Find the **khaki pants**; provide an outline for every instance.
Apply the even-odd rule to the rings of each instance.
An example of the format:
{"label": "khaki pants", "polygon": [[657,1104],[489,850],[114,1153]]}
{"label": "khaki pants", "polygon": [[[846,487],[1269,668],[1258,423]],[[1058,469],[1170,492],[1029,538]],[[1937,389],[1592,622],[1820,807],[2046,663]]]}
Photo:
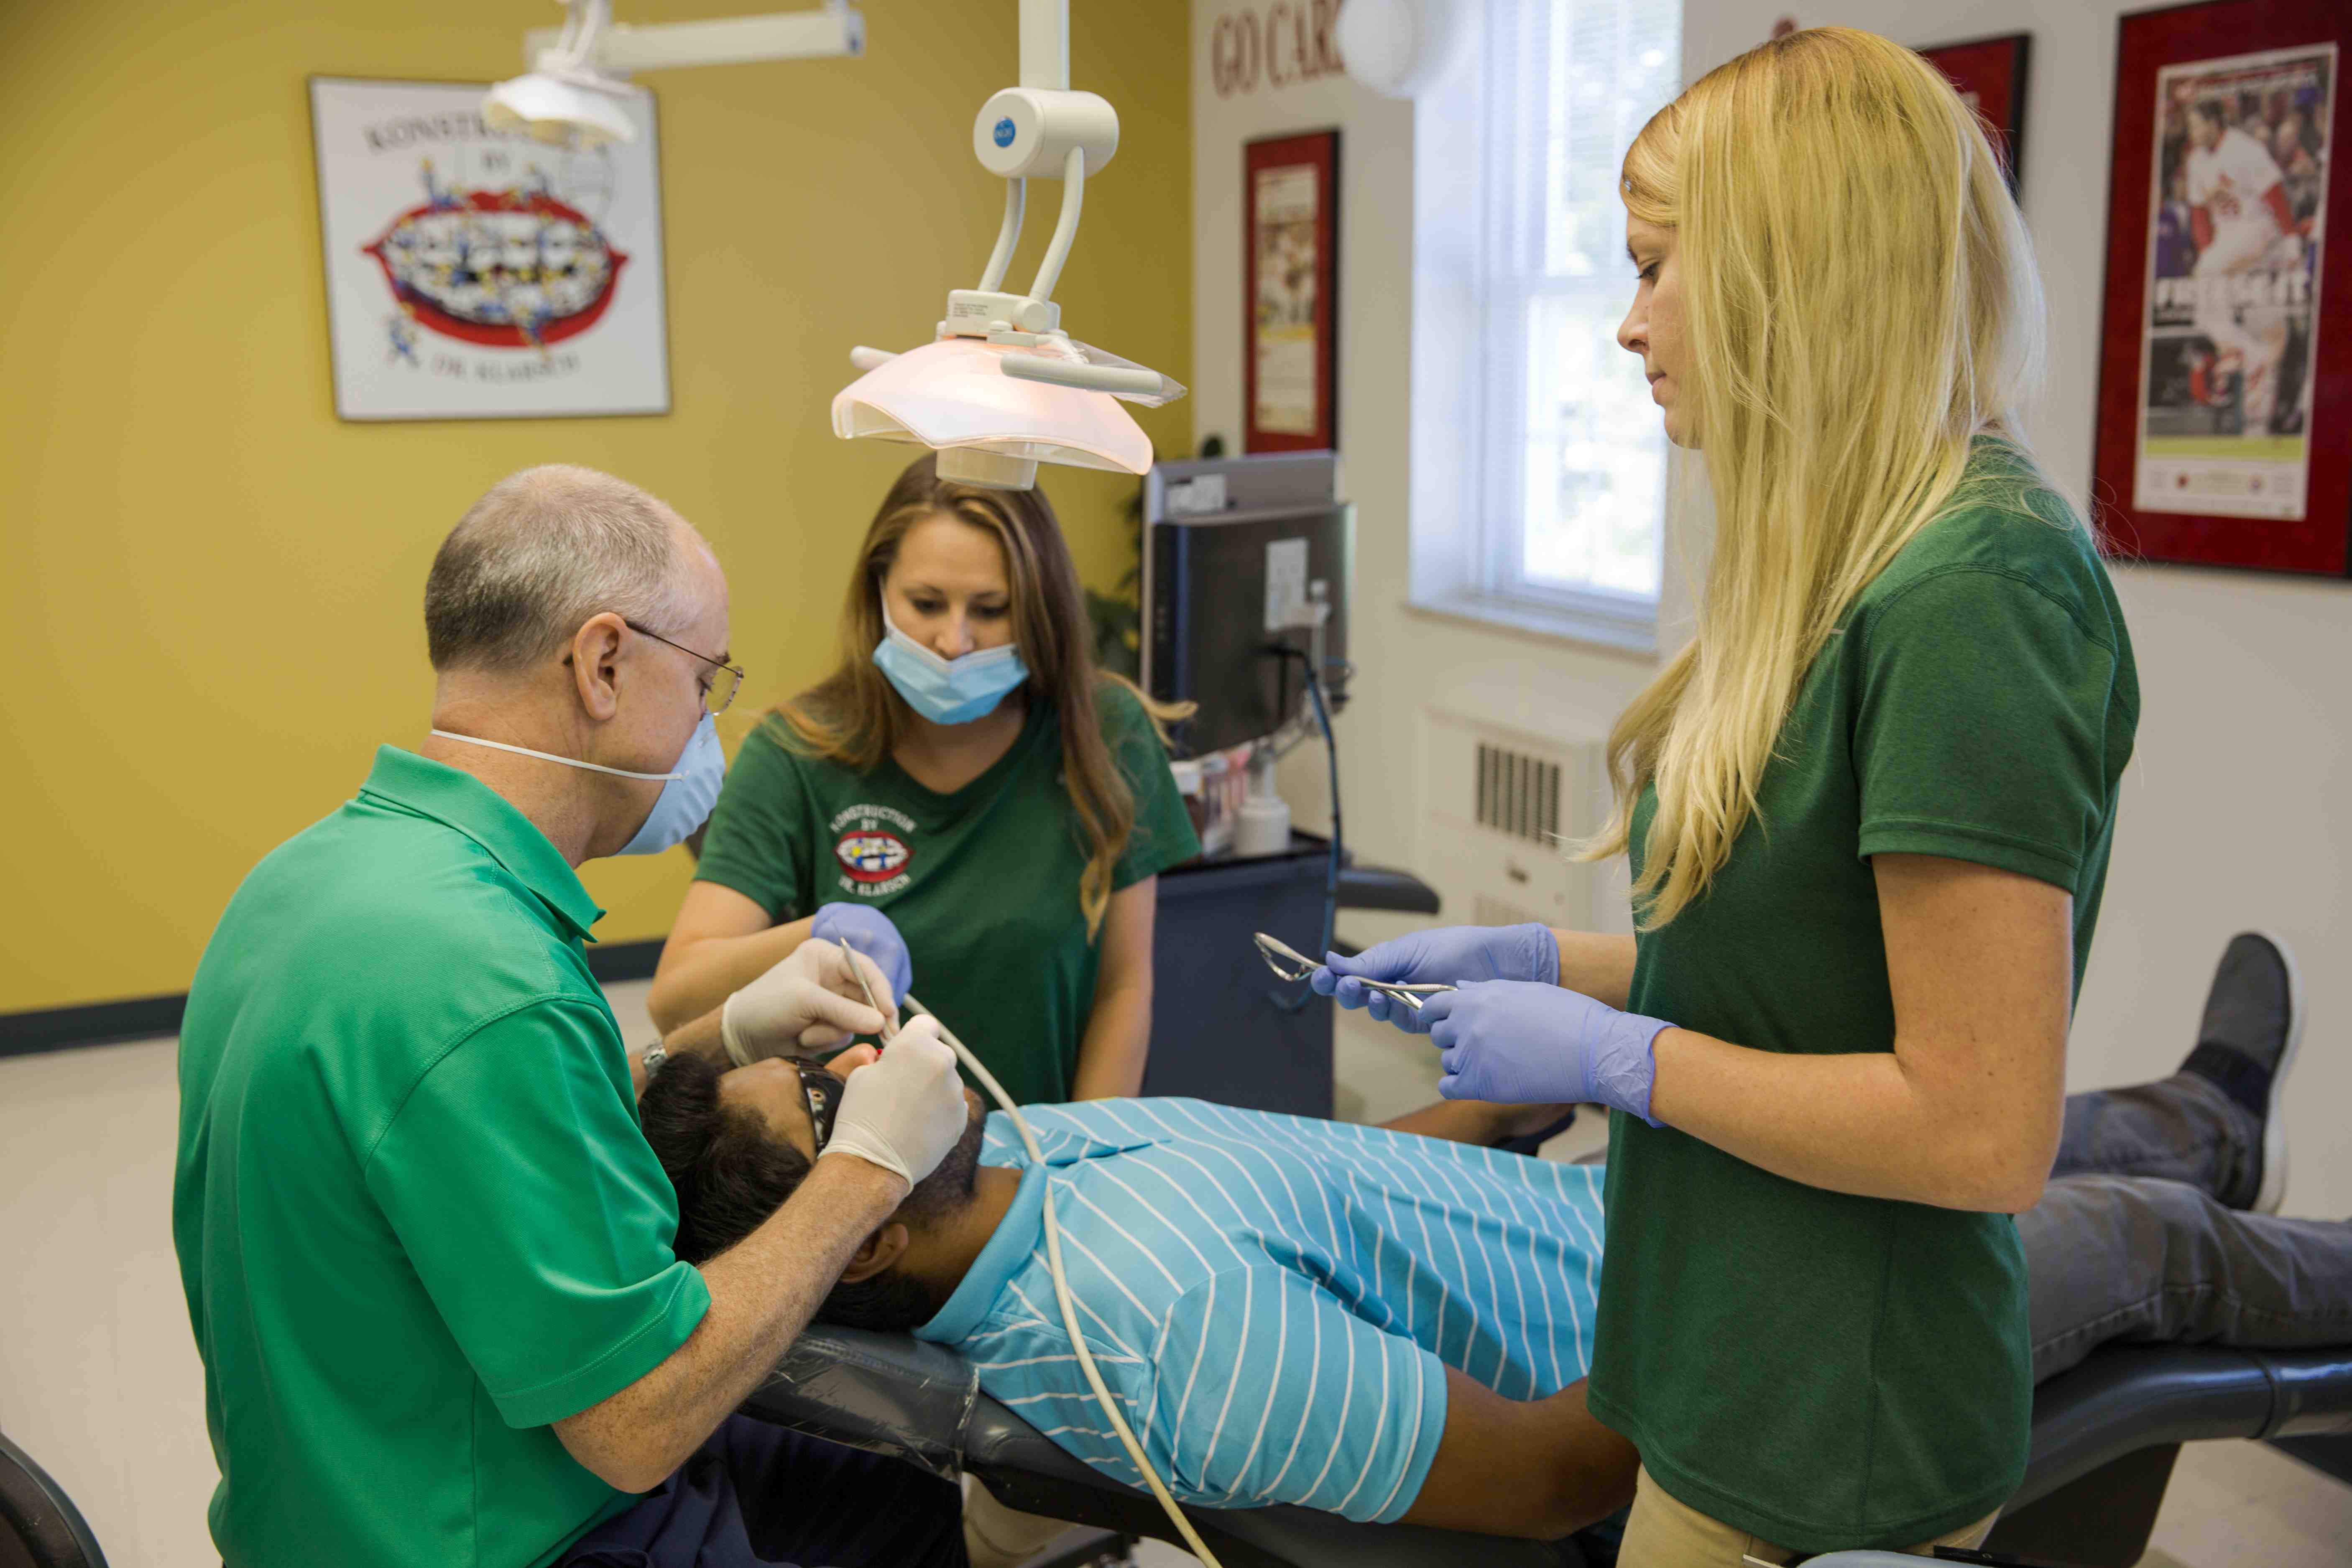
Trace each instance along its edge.
{"label": "khaki pants", "polygon": [[[1746,1555],[1771,1564],[1785,1563],[1797,1553],[1707,1517],[1680,1502],[1658,1486],[1644,1467],[1638,1474],[1637,1494],[1624,1534],[1618,1568],[1740,1568]],[[1978,1522],[1928,1542],[1900,1549],[1908,1553],[1926,1557],[1937,1545],[1974,1547],[1989,1533],[1998,1515],[1997,1511]]]}
{"label": "khaki pants", "polygon": [[1011,1568],[1034,1555],[1056,1538],[1074,1528],[1070,1523],[1015,1510],[998,1501],[975,1477],[965,1476],[963,1530],[971,1568]]}

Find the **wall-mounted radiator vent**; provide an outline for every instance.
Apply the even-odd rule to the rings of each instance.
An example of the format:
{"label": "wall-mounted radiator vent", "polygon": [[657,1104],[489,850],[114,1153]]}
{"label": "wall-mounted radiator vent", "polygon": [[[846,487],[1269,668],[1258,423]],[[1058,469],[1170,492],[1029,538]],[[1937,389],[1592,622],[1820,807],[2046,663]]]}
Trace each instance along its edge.
{"label": "wall-mounted radiator vent", "polygon": [[1515,837],[1549,846],[1560,835],[1562,767],[1557,763],[1506,745],[1482,740],[1476,743],[1474,821]]}
{"label": "wall-mounted radiator vent", "polygon": [[1419,873],[1440,891],[1444,905],[1440,921],[1511,924],[1532,921],[1572,929],[1617,931],[1625,925],[1622,868],[1570,861],[1566,844],[1598,831],[1610,805],[1602,744],[1598,739],[1565,739],[1497,725],[1464,714],[1431,708],[1423,713]]}

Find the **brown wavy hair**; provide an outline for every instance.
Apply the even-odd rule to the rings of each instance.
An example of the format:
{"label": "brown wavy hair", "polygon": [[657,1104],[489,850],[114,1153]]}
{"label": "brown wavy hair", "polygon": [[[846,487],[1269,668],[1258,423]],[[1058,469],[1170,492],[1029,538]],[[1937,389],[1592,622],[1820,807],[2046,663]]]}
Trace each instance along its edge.
{"label": "brown wavy hair", "polygon": [[1014,640],[1028,671],[1025,698],[1055,711],[1062,734],[1063,773],[1088,858],[1079,895],[1090,941],[1098,935],[1116,868],[1134,831],[1135,795],[1103,739],[1098,698],[1106,686],[1121,687],[1137,700],[1165,743],[1165,722],[1189,715],[1192,707],[1158,703],[1124,678],[1098,669],[1093,656],[1092,630],[1077,574],[1051,504],[1042,491],[983,489],[941,479],[929,454],[906,468],[884,498],[869,528],[849,583],[839,626],[840,662],[830,677],[773,710],[795,750],[863,773],[879,765],[908,731],[914,714],[871,658],[885,634],[880,609],[882,584],[908,531],[932,516],[950,516],[995,537],[1006,563]]}

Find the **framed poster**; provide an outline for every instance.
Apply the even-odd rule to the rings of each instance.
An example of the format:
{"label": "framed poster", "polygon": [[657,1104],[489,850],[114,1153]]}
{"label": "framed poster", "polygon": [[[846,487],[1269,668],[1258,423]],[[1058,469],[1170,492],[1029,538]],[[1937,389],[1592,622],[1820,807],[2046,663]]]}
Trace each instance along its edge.
{"label": "framed poster", "polygon": [[1243,450],[1249,453],[1336,448],[1337,180],[1339,133],[1333,131],[1248,142],[1244,149],[1245,278],[1244,410]]}
{"label": "framed poster", "polygon": [[2012,195],[2018,194],[2021,164],[2023,130],[2032,35],[2021,33],[1921,48],[1918,52],[1950,79],[1967,105],[1982,119],[2005,168]]}
{"label": "framed poster", "polygon": [[338,416],[356,421],[667,414],[670,405],[656,125],[649,102],[644,103],[637,142],[578,152],[488,129],[478,112],[486,85],[317,78],[310,82],[320,195],[333,386]]}
{"label": "framed poster", "polygon": [[2352,126],[2339,77],[2352,12],[2341,0],[2211,0],[2121,17],[2095,479],[2102,527],[2123,556],[2343,576],[2352,553],[2352,249],[2339,237],[2352,202],[2331,167]]}

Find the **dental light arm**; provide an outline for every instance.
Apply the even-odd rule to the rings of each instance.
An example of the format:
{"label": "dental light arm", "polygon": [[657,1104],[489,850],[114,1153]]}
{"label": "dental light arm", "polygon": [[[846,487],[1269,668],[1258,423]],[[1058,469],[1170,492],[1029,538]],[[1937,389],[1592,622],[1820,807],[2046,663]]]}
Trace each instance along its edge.
{"label": "dental light arm", "polygon": [[[803,58],[851,57],[862,55],[866,30],[860,12],[841,0],[813,9],[758,16],[641,26],[609,21],[609,0],[591,0],[574,8],[562,28],[535,28],[525,35],[525,61],[534,69],[541,68],[550,51],[569,57],[565,64],[619,74],[645,70]],[[593,23],[584,19],[591,10],[596,14]]]}
{"label": "dental light arm", "polygon": [[[1069,87],[1067,0],[1021,0],[1021,80],[988,98],[973,121],[972,150],[984,169],[1008,182],[1003,218],[977,288],[951,289],[932,341],[890,360],[862,347],[851,358],[864,375],[834,399],[833,420],[836,436],[872,437],[933,447],[941,478],[1004,489],[1031,489],[1040,461],[1142,474],[1153,462],[1150,440],[1115,400],[1156,405],[1184,396],[1185,389],[1170,377],[1074,340],[1063,331],[1055,294],[1076,239],[1087,183],[1116,155],[1119,130],[1117,113],[1104,98]],[[1064,187],[1055,227],[1026,294],[1007,291],[1005,283],[1025,216],[1028,181],[1058,178]]]}
{"label": "dental light arm", "polygon": [[1008,180],[1005,209],[998,237],[979,285],[979,292],[993,292],[1000,289],[1022,230],[1025,206],[1026,179],[1016,177]]}
{"label": "dental light arm", "polygon": [[590,147],[611,142],[634,142],[646,94],[627,79],[632,70],[863,54],[864,19],[845,0],[830,0],[818,10],[637,27],[611,21],[611,0],[564,0],[568,13],[562,27],[535,29],[525,36],[526,74],[494,85],[483,97],[483,120],[493,131],[519,131],[541,141]]}

